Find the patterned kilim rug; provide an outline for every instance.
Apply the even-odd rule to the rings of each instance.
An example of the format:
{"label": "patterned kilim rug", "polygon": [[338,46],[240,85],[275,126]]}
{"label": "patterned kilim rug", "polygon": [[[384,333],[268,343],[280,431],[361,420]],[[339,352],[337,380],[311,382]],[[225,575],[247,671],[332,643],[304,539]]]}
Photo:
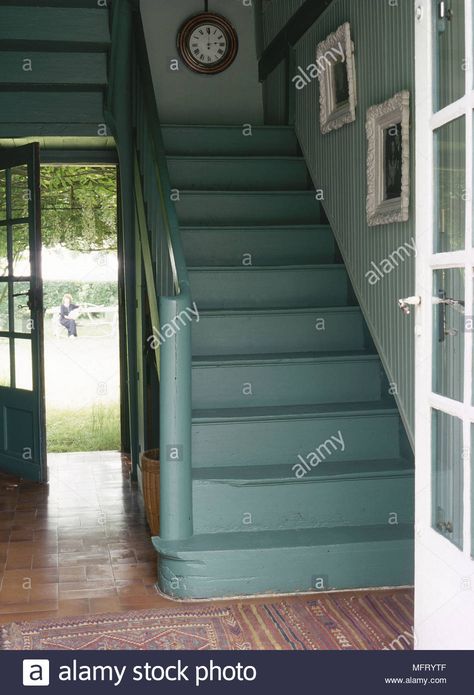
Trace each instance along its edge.
{"label": "patterned kilim rug", "polygon": [[409,590],[344,593],[293,597],[261,603],[231,603],[224,605],[195,603],[180,607],[36,622],[11,624],[2,629],[1,648],[16,650],[218,650],[409,650],[413,648],[413,593]]}

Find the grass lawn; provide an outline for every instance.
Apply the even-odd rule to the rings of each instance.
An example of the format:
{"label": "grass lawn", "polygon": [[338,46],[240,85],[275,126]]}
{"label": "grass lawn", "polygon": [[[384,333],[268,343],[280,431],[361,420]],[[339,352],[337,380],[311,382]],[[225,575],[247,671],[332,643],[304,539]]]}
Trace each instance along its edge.
{"label": "grass lawn", "polygon": [[111,451],[120,449],[120,409],[118,404],[97,405],[80,409],[47,409],[47,430],[48,452],[55,453],[97,451]]}

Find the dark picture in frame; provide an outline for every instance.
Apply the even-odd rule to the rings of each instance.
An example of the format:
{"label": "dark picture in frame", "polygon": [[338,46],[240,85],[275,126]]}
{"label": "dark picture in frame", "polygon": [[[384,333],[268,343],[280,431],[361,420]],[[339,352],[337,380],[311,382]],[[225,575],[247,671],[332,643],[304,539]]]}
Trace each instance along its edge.
{"label": "dark picture in frame", "polygon": [[320,132],[325,135],[354,122],[356,118],[357,96],[355,53],[354,43],[351,38],[351,28],[349,22],[346,22],[317,45],[316,62],[318,67],[320,110]]}
{"label": "dark picture in frame", "polygon": [[410,201],[410,93],[405,90],[397,93],[384,102],[368,107],[366,121],[367,143],[367,222],[370,227],[408,221]]}
{"label": "dark picture in frame", "polygon": [[402,151],[402,127],[400,122],[391,126],[384,131],[384,196],[385,200],[393,200],[401,198],[402,192],[402,168],[403,164]]}
{"label": "dark picture in frame", "polygon": [[350,95],[349,90],[349,83],[347,71],[347,62],[340,60],[334,64],[333,71],[335,102],[336,108],[339,108],[348,104]]}

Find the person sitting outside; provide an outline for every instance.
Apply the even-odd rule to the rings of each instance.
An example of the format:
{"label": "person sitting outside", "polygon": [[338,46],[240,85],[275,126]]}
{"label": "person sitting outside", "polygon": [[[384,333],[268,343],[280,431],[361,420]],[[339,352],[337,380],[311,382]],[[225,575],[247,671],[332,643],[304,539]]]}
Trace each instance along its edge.
{"label": "person sitting outside", "polygon": [[79,306],[74,304],[72,296],[69,294],[65,294],[62,301],[59,320],[60,324],[66,328],[68,332],[68,337],[73,338],[77,338],[77,327],[76,322]]}

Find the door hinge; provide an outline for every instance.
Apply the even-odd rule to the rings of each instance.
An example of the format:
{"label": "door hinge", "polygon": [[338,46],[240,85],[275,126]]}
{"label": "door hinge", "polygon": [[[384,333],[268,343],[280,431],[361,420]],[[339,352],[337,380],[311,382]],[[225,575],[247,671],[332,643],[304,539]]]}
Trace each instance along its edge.
{"label": "door hinge", "polygon": [[453,526],[452,522],[447,522],[441,521],[436,523],[436,525],[438,529],[442,532],[449,533],[453,533]]}
{"label": "door hinge", "polygon": [[453,337],[458,335],[458,330],[449,328],[447,326],[447,322],[446,307],[450,307],[454,310],[462,314],[465,314],[465,303],[463,300],[450,298],[446,296],[446,291],[442,289],[438,291],[438,296],[433,298],[433,304],[438,306],[438,324],[439,342],[444,342],[447,336]]}

